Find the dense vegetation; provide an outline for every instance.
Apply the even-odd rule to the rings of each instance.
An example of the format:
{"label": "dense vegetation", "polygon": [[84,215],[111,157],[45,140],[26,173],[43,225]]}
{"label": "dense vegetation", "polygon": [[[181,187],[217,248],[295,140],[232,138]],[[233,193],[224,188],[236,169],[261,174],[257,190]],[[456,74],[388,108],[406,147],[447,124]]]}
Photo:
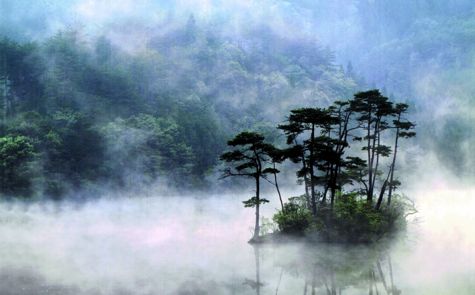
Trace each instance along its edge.
{"label": "dense vegetation", "polygon": [[[467,77],[474,77],[473,2],[468,0],[339,1],[321,1],[267,2],[258,5],[272,5],[275,18],[259,21],[245,13],[244,21],[238,17],[227,20],[221,15],[213,15],[209,20],[173,17],[150,25],[145,32],[143,23],[127,23],[127,31],[118,23],[104,29],[105,37],[85,37],[91,31],[61,31],[51,37],[49,23],[65,21],[52,8],[33,2],[27,10],[24,3],[10,1],[3,6],[6,12],[1,21],[0,34],[13,39],[1,38],[0,53],[1,137],[13,139],[19,136],[33,146],[27,158],[19,156],[13,169],[12,159],[2,163],[9,172],[3,177],[1,194],[26,196],[47,194],[59,197],[77,189],[92,189],[99,185],[120,186],[161,179],[180,186],[202,187],[213,169],[229,135],[245,128],[272,133],[272,125],[280,121],[288,110],[301,106],[323,105],[348,96],[366,83],[383,88],[383,94],[406,100],[417,114],[420,130],[418,140],[424,146],[431,146],[442,161],[455,172],[473,174],[473,165],[470,155],[474,140],[472,108],[475,90]],[[280,20],[306,29],[290,35],[279,25]],[[344,70],[335,63],[334,53],[322,43],[336,50],[338,62],[347,65]],[[34,42],[28,42],[28,36],[42,36]],[[233,15],[242,17],[243,11],[233,11]],[[276,134],[265,134],[272,142]],[[54,9],[65,9],[63,3]],[[19,148],[8,145],[5,149]]]}
{"label": "dense vegetation", "polygon": [[[356,93],[353,99],[346,101],[337,101],[327,108],[302,108],[291,110],[286,123],[277,126],[286,135],[288,147],[280,149],[266,142],[263,135],[253,132],[242,132],[227,143],[234,149],[221,155],[221,159],[230,167],[224,170],[223,177],[235,176],[252,178],[255,182],[255,196],[244,202],[246,207],[255,207],[256,213],[253,241],[260,239],[260,206],[270,201],[261,197],[260,183],[261,179],[273,182],[267,178],[272,174],[281,204],[281,211],[274,216],[281,233],[301,235],[309,231],[319,234],[317,238],[328,241],[357,242],[368,242],[381,238],[386,234],[395,232],[404,221],[404,208],[392,202],[394,191],[400,184],[395,174],[397,157],[401,139],[415,137],[414,124],[405,118],[408,108],[407,104],[399,103],[395,104],[377,90]],[[300,183],[304,184],[305,194],[302,198],[295,197],[290,199],[289,203],[283,204],[277,180],[276,163],[280,163],[287,158],[299,167],[296,174]]]}
{"label": "dense vegetation", "polygon": [[314,41],[283,39],[264,26],[244,33],[238,38],[231,38],[217,29],[201,28],[191,16],[187,22],[171,30],[151,34],[143,50],[126,53],[104,37],[93,40],[83,37],[79,31],[63,31],[40,43],[18,43],[4,38],[0,43],[0,74],[1,114],[0,143],[2,172],[0,194],[25,197],[44,195],[58,197],[80,190],[96,190],[102,186],[112,187],[137,186],[158,180],[180,188],[198,188],[206,186],[206,176],[211,174],[225,145],[228,133],[245,128],[270,130],[267,122],[278,119],[280,113],[299,103],[304,105],[319,99],[324,101],[348,94],[356,83],[334,64],[331,51],[318,47]]}
{"label": "dense vegetation", "polygon": [[[138,40],[135,44],[123,44],[116,34],[121,28],[113,27],[106,30],[107,37],[85,37],[82,31],[63,31],[40,41],[19,43],[2,38],[0,49],[0,78],[2,121],[1,136],[25,136],[33,145],[33,155],[24,159],[22,175],[30,174],[28,190],[13,187],[1,189],[5,195],[19,190],[61,195],[79,188],[91,188],[98,184],[119,185],[159,179],[192,187],[200,187],[216,165],[217,156],[223,150],[228,134],[244,129],[273,132],[271,126],[281,120],[286,112],[299,106],[322,105],[350,95],[359,87],[365,87],[362,77],[370,84],[385,88],[384,95],[394,95],[414,107],[421,130],[417,140],[428,146],[433,146],[438,157],[457,173],[470,173],[474,166],[469,156],[473,140],[472,114],[474,89],[465,77],[473,77],[474,48],[471,43],[474,25],[472,1],[391,1],[314,1],[296,1],[276,11],[284,20],[289,20],[284,12],[301,14],[303,22],[315,24],[315,32],[307,31],[291,36],[273,26],[275,21],[264,22],[238,23],[239,30],[233,30],[230,24],[217,16],[208,22],[191,17],[184,21],[176,18],[152,25],[145,35],[127,39],[123,43]],[[36,28],[5,15],[0,32],[19,41],[46,29],[41,20]],[[91,142],[75,151],[65,152],[70,148],[52,139],[64,140],[75,123],[89,135],[75,133],[76,140]],[[129,24],[126,35],[140,35],[144,28],[140,24]],[[318,38],[336,50],[339,62],[347,65],[344,70],[335,63],[333,53]],[[152,116],[156,120],[153,134],[143,125]],[[11,2],[5,8],[17,13],[22,5]],[[73,116],[76,121],[59,131],[67,116]],[[348,38],[329,38],[326,30],[337,36],[343,35]],[[436,112],[429,111],[434,105],[445,105]],[[184,160],[172,159],[178,153],[184,153]],[[177,167],[170,173],[162,167]],[[129,139],[128,132],[141,142]],[[435,115],[440,124],[432,124]],[[52,131],[48,143],[45,135]]]}

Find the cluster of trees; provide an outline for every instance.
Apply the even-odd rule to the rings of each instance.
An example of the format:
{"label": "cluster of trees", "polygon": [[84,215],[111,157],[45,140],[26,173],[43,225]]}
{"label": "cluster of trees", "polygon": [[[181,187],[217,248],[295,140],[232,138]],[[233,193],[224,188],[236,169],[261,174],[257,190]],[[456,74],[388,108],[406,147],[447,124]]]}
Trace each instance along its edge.
{"label": "cluster of trees", "polygon": [[278,192],[283,216],[295,214],[300,208],[293,203],[284,204],[278,187],[276,165],[287,159],[298,165],[297,176],[299,181],[305,185],[304,205],[315,219],[325,213],[324,223],[328,222],[327,217],[333,214],[337,197],[341,203],[349,202],[354,198],[345,193],[345,189],[359,197],[363,195],[368,209],[378,211],[382,209],[384,198],[390,206],[394,190],[400,184],[395,175],[396,162],[400,139],[414,137],[414,124],[404,117],[409,105],[401,103],[394,104],[377,90],[356,93],[352,99],[347,101],[338,101],[326,108],[303,108],[291,110],[286,123],[277,127],[285,133],[287,140],[287,148],[278,148],[265,141],[264,136],[255,132],[242,132],[227,143],[234,149],[221,155],[221,159],[230,165],[224,170],[223,177],[240,176],[254,179],[256,192],[255,196],[244,202],[246,207],[255,207],[256,217],[253,240],[258,239],[260,234],[259,209],[261,204],[269,201],[260,195],[260,181],[264,179],[274,183]]}

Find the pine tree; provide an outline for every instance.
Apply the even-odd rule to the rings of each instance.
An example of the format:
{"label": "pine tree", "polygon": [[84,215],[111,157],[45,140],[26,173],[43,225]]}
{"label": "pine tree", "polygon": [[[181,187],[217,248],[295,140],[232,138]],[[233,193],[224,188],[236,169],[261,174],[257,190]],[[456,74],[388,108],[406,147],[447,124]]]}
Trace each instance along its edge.
{"label": "pine tree", "polygon": [[245,207],[255,207],[255,223],[254,234],[250,242],[257,242],[260,232],[260,205],[270,201],[260,196],[261,189],[260,180],[268,174],[275,174],[278,172],[270,168],[269,165],[272,161],[270,154],[275,148],[271,145],[264,142],[264,136],[258,133],[252,132],[241,132],[228,142],[228,145],[234,148],[232,151],[226,152],[221,155],[220,159],[231,166],[223,170],[222,178],[237,176],[251,178],[255,181],[255,196],[243,202]]}

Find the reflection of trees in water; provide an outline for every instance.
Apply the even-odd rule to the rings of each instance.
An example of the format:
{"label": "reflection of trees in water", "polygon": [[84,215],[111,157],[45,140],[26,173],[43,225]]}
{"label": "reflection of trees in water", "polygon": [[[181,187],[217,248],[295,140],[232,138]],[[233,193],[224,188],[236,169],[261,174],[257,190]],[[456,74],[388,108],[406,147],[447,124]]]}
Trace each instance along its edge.
{"label": "reflection of trees in water", "polygon": [[[303,282],[302,291],[293,290],[294,294],[315,295],[323,294],[327,295],[356,294],[366,293],[372,295],[386,294],[391,295],[398,295],[402,293],[395,285],[391,257],[384,249],[358,247],[354,249],[322,245],[317,247],[303,247],[295,253],[284,251],[279,255],[282,259],[277,258],[276,265],[280,270],[280,274],[275,281],[275,292],[271,292],[271,288],[266,288],[265,294],[279,294],[281,282],[287,275]],[[261,273],[261,262],[262,250],[259,245],[254,245],[255,271],[255,279],[246,278],[243,283],[253,289],[257,295],[261,295],[265,285],[262,281],[267,273]]]}
{"label": "reflection of trees in water", "polygon": [[393,271],[392,266],[391,258],[390,254],[387,254],[386,259],[388,271],[389,278],[390,280],[388,285],[386,281],[383,269],[381,265],[382,262],[380,258],[376,263],[377,269],[378,269],[378,273],[385,290],[387,294],[396,295],[397,295],[401,294],[401,290],[397,289],[394,283]]}
{"label": "reflection of trees in water", "polygon": [[261,259],[260,246],[258,245],[253,245],[254,254],[255,262],[255,280],[249,279],[248,278],[244,279],[243,285],[247,285],[257,292],[255,293],[258,295],[262,294],[261,293],[261,289],[264,285],[261,281],[260,277],[261,275],[261,270],[260,263]]}
{"label": "reflection of trees in water", "polygon": [[393,276],[391,260],[389,255],[378,249],[364,248],[354,249],[350,249],[331,247],[325,247],[314,250],[306,248],[302,265],[305,269],[304,274],[304,295],[309,294],[313,295],[317,294],[338,295],[343,294],[345,290],[358,289],[362,290],[367,289],[370,295],[386,294],[397,295],[402,292],[395,287]]}

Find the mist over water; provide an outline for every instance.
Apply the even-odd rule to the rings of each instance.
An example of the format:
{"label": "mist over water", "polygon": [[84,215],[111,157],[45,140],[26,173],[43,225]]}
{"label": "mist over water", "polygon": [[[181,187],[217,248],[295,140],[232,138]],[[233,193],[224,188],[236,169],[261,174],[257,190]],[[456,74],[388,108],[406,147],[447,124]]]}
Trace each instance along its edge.
{"label": "mist over water", "polygon": [[[475,253],[474,218],[470,210],[475,204],[474,187],[456,188],[439,181],[438,185],[427,182],[407,192],[415,199],[418,213],[411,217],[407,234],[388,245],[376,248],[361,246],[347,248],[328,245],[308,246],[296,242],[255,248],[247,243],[253,222],[253,211],[242,207],[240,201],[246,196],[234,195],[215,195],[201,199],[192,196],[162,196],[158,190],[150,196],[131,195],[117,199],[105,198],[79,205],[66,202],[44,204],[4,203],[0,204],[0,235],[2,239],[0,250],[0,289],[3,294],[228,294],[304,294],[305,288],[310,295],[312,283],[320,294],[326,294],[326,288],[340,290],[345,294],[366,294],[372,284],[384,295],[384,285],[404,294],[469,294],[475,286]],[[264,208],[264,215],[269,218],[275,207],[272,203]]]}

